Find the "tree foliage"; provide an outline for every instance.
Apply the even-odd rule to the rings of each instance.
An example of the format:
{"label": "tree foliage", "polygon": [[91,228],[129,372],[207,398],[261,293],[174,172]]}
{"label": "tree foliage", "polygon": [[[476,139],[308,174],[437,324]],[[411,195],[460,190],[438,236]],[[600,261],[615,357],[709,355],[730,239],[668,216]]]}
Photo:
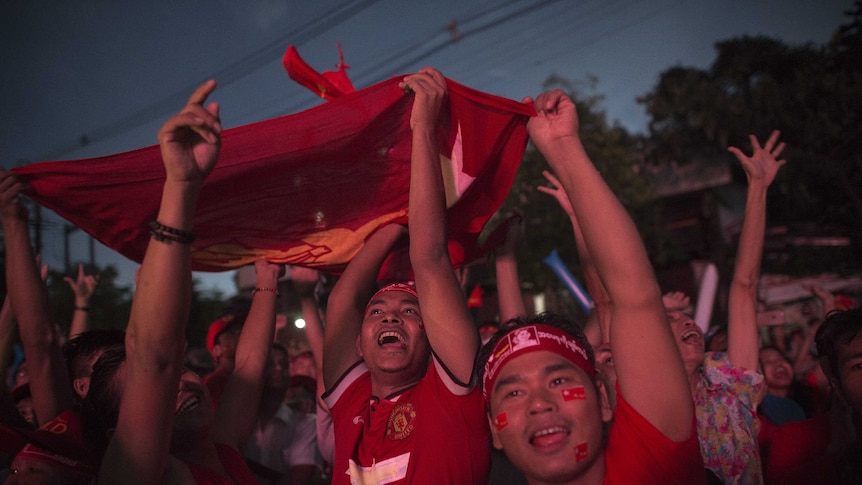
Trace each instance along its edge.
{"label": "tree foliage", "polygon": [[[765,137],[774,129],[780,129],[788,145],[784,155],[788,161],[770,194],[770,221],[785,224],[812,222],[840,227],[859,236],[862,218],[862,117],[862,2],[856,2],[854,10],[847,13],[850,22],[841,26],[827,45],[818,47],[813,45],[789,46],[778,40],[764,37],[740,37],[716,43],[717,57],[706,70],[678,66],[663,72],[655,89],[639,99],[651,118],[649,125],[649,163],[683,163],[724,155],[727,145],[748,146],[747,134]],[[735,175],[742,179],[741,169]]]}

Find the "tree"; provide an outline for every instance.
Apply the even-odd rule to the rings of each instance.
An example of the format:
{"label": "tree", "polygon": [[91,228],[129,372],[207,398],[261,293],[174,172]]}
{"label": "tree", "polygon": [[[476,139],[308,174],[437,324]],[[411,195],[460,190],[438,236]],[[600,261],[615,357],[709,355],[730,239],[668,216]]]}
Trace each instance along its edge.
{"label": "tree", "polygon": [[[716,43],[717,57],[707,70],[677,66],[662,73],[656,88],[639,99],[651,117],[649,125],[649,163],[658,165],[670,163],[684,164],[726,156],[727,145],[748,146],[748,133],[765,136],[773,129],[780,129],[789,146],[783,156],[790,161],[779,176],[769,196],[769,221],[774,224],[795,224],[816,222],[821,226],[840,228],[845,234],[855,235],[858,255],[862,233],[862,198],[858,189],[862,182],[862,67],[862,2],[856,2],[854,10],[846,13],[851,21],[840,27],[827,45],[819,47],[813,45],[789,46],[778,40],[764,37],[740,37]],[[822,261],[811,261],[811,271],[835,270],[821,267]],[[734,176],[742,182],[744,175],[734,164]]]}

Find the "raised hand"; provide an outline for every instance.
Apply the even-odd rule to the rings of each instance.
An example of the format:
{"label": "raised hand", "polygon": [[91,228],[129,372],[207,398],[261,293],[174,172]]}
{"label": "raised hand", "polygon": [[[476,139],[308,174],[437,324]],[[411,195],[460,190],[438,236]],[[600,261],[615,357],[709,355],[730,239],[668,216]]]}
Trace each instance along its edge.
{"label": "raised hand", "polygon": [[284,265],[272,263],[264,259],[259,259],[254,262],[256,277],[256,286],[275,289],[277,287],[278,279],[285,274],[285,269]]}
{"label": "raised hand", "polygon": [[537,186],[538,190],[554,197],[570,219],[575,217],[571,203],[565,190],[559,180],[550,172],[546,170],[543,170],[543,175],[552,186]]}
{"label": "raised hand", "polygon": [[524,98],[523,103],[533,102],[537,115],[528,121],[527,128],[531,139],[538,149],[544,153],[554,150],[560,140],[570,138],[574,141],[579,141],[578,133],[579,123],[575,103],[560,89],[540,94],[534,101],[531,97]]}
{"label": "raised hand", "polygon": [[99,279],[98,275],[88,275],[84,273],[83,264],[78,264],[78,274],[76,279],[72,279],[71,277],[64,277],[64,281],[69,284],[70,287],[75,295],[76,299],[82,299],[88,302],[94,291]]}
{"label": "raised hand", "polygon": [[690,297],[684,293],[679,291],[674,291],[666,293],[661,297],[665,308],[668,311],[681,311],[685,314],[686,310],[691,311],[691,306]]}
{"label": "raised hand", "polygon": [[785,148],[785,142],[777,143],[781,131],[774,130],[762,148],[757,137],[753,135],[748,135],[753,149],[751,156],[747,156],[739,149],[735,147],[728,147],[728,151],[734,154],[744,168],[750,185],[755,182],[761,182],[768,186],[772,183],[778,171],[786,162],[785,160],[776,160]]}
{"label": "raised hand", "polygon": [[186,106],[176,115],[171,118],[163,125],[158,134],[162,157],[166,169],[168,181],[183,182],[202,182],[215,166],[220,151],[222,127],[219,118],[219,108],[217,103],[211,103],[204,108],[203,104],[216,87],[216,81],[210,80],[201,85],[190,97]]}
{"label": "raised hand", "polygon": [[448,95],[446,80],[440,72],[427,66],[415,74],[407,75],[398,86],[406,92],[412,91],[415,95],[410,124],[411,129],[415,131],[419,127],[425,127],[433,132],[437,129],[439,114]]}
{"label": "raised hand", "polygon": [[27,220],[28,216],[26,208],[21,202],[19,196],[28,187],[13,174],[0,168],[0,217],[11,220],[16,219]]}

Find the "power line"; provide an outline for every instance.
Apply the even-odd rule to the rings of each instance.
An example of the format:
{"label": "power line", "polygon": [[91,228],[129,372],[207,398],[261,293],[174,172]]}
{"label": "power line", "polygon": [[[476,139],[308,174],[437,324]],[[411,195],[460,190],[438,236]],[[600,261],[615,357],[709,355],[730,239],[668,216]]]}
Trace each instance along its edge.
{"label": "power line", "polygon": [[[284,52],[285,45],[289,42],[300,44],[314,38],[371,6],[380,0],[364,0],[342,5],[315,18],[310,22],[295,30],[289,32],[261,47],[250,54],[235,61],[206,77],[219,79],[221,85],[228,85],[246,76],[255,70],[277,58]],[[50,160],[59,158],[87,144],[111,138],[151,121],[183,104],[190,93],[197,87],[197,83],[188,85],[136,112],[96,129],[88,131],[78,139],[50,152],[44,159]]]}
{"label": "power line", "polygon": [[[370,79],[375,82],[401,72],[421,61],[430,57],[448,47],[452,46],[455,42],[447,28],[443,27],[433,30],[425,36],[385,58],[369,68],[360,71],[351,77],[355,84],[361,85],[360,81]],[[537,3],[532,3],[500,17],[496,17],[483,23],[476,27],[464,31],[458,30],[458,43],[464,39],[507,23],[533,10],[539,10],[562,0],[543,0]],[[465,24],[499,12],[499,6],[493,6],[475,12],[465,18]],[[277,116],[303,109],[311,105],[311,101],[303,100],[293,104],[284,110],[279,109],[272,115]],[[435,44],[415,55],[402,61],[393,67],[390,65],[438,37],[444,37]],[[506,6],[518,3],[518,1],[507,1],[501,5]]]}

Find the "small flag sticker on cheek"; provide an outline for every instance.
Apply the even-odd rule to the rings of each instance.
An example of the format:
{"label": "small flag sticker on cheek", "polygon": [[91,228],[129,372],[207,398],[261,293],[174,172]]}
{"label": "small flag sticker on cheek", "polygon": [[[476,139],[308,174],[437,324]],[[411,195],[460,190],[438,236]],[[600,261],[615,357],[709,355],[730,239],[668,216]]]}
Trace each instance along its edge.
{"label": "small flag sticker on cheek", "polygon": [[575,456],[576,462],[580,462],[587,458],[588,454],[588,442],[583,442],[575,447]]}
{"label": "small flag sticker on cheek", "polygon": [[504,411],[494,418],[494,424],[497,430],[501,430],[507,426],[508,424],[507,414]]}
{"label": "small flag sticker on cheek", "polygon": [[561,392],[564,401],[581,400],[586,400],[585,390],[584,386],[578,386],[576,387],[567,389],[563,389]]}

